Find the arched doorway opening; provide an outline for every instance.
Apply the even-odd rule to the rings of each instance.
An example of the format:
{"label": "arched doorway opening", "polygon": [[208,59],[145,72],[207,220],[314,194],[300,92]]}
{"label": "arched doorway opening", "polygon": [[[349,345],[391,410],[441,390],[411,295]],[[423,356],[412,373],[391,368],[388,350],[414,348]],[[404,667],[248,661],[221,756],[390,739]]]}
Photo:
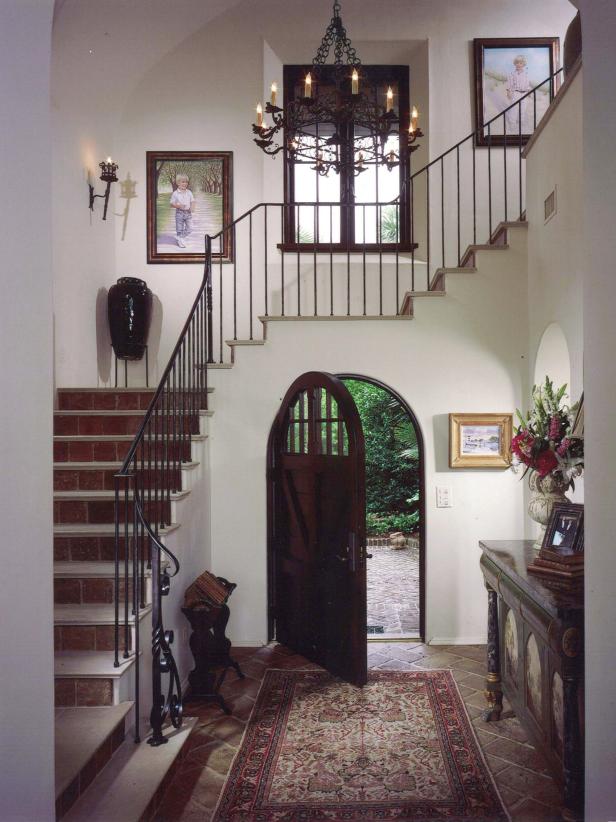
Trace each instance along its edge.
{"label": "arched doorway opening", "polygon": [[347,387],[357,406],[365,438],[366,482],[366,527],[368,558],[367,569],[367,640],[423,639],[425,635],[425,527],[424,448],[422,432],[414,412],[400,394],[381,381],[360,374],[344,373],[336,375]]}

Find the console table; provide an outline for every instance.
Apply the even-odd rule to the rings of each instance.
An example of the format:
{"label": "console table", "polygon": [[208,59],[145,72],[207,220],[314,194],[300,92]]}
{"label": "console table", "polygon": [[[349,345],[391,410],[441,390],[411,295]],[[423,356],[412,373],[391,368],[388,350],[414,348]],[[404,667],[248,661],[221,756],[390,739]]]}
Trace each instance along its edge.
{"label": "console table", "polygon": [[486,698],[489,706],[483,717],[488,721],[499,721],[504,693],[533,744],[544,754],[547,763],[563,790],[564,819],[582,819],[584,778],[583,707],[584,674],[583,657],[583,587],[535,576],[526,570],[534,558],[533,541],[480,541],[482,552],[480,563],[488,592],[488,629]]}

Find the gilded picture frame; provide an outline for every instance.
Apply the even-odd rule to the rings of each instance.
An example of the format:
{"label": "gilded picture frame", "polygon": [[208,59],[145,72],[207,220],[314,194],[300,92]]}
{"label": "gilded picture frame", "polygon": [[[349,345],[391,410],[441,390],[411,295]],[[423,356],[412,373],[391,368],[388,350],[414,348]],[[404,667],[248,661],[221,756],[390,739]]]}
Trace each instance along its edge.
{"label": "gilded picture frame", "polygon": [[[232,178],[233,154],[229,151],[148,151],[146,155],[147,187],[147,264],[176,264],[181,263],[204,264],[204,240],[206,233],[214,237],[232,220]],[[214,240],[212,246],[213,258],[218,261],[232,262],[234,253],[232,231],[226,231],[223,236]],[[176,203],[180,179],[184,181],[186,205]]]}
{"label": "gilded picture frame", "polygon": [[449,463],[451,468],[475,469],[508,468],[511,464],[511,446],[513,419],[513,413],[449,413],[450,450]]}
{"label": "gilded picture frame", "polygon": [[[545,83],[559,69],[560,49],[559,37],[476,38],[473,42],[475,83],[475,122],[476,134],[475,143],[477,147],[510,145],[520,148],[525,145],[550,104],[560,85],[559,76]],[[510,109],[502,118],[498,116],[519,100],[521,105]],[[526,96],[533,88],[538,89],[534,95]],[[489,129],[483,126],[492,120]]]}

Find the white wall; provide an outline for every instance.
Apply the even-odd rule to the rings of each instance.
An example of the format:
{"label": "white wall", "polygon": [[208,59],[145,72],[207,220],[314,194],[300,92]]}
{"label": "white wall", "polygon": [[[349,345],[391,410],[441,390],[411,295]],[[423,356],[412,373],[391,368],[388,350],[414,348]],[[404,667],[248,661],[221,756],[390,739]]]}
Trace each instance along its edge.
{"label": "white wall", "polygon": [[[586,253],[580,235],[584,225],[584,207],[583,203],[584,177],[582,165],[582,70],[568,86],[550,118],[528,151],[527,162],[528,271],[529,279],[529,341],[531,378],[534,372],[534,362],[543,333],[551,323],[557,323],[563,330],[571,359],[571,400],[576,402],[582,390],[583,340],[582,294]],[[557,212],[545,223],[544,216],[544,200],[557,187]]]}
{"label": "white wall", "polygon": [[586,449],[585,488],[586,492],[585,581],[586,609],[586,819],[593,822],[616,819],[616,668],[613,663],[616,628],[616,569],[613,512],[616,501],[616,441],[613,435],[613,409],[616,381],[616,326],[614,322],[616,235],[614,224],[616,212],[616,165],[613,158],[616,141],[616,85],[613,81],[616,71],[616,5],[608,0],[582,0],[580,4],[583,37],[584,89],[582,115],[584,126],[584,199],[586,267],[584,273],[584,318]]}
{"label": "white wall", "polygon": [[[264,44],[285,53],[294,37],[308,57],[315,51],[331,13],[330,0],[320,0],[309,7],[272,0],[245,0],[216,17],[223,5],[184,0],[177,14],[185,24],[172,23],[161,2],[144,11],[144,0],[127,6],[115,0],[86,4],[65,0],[54,32],[55,178],[61,205],[53,228],[60,239],[54,261],[56,289],[57,375],[58,385],[97,384],[96,307],[97,292],[124,274],[144,277],[161,300],[163,313],[160,359],[163,364],[182,324],[202,273],[198,265],[145,265],[145,152],[149,149],[230,149],[234,151],[235,215],[272,193],[265,170],[272,166],[252,143],[250,128],[255,103],[264,93]],[[574,11],[566,0],[520,0],[514,6],[482,0],[453,3],[447,0],[419,0],[410,6],[405,0],[389,0],[379,4],[358,2],[344,6],[343,20],[354,43],[366,45],[366,62],[392,52],[398,60],[405,42],[420,105],[428,98],[429,124],[424,121],[432,157],[472,131],[472,38],[485,36],[558,35],[562,37]],[[121,180],[128,172],[137,184],[127,220],[119,185],[114,188],[116,218],[100,223],[100,203],[90,226],[83,169],[109,152],[119,161]],[[110,365],[106,360],[100,370],[106,376]],[[65,203],[81,203],[76,211]],[[109,258],[113,243],[115,261]]]}
{"label": "white wall", "polygon": [[[584,204],[582,193],[584,189],[582,117],[583,70],[579,70],[563,88],[560,96],[544,125],[527,149],[526,170],[528,237],[528,267],[529,385],[544,380],[546,372],[539,374],[537,368],[543,361],[541,347],[545,340],[544,334],[554,325],[562,332],[567,352],[563,352],[560,373],[569,373],[568,378],[558,381],[558,368],[547,374],[559,384],[567,381],[570,404],[578,401],[583,389],[583,277],[586,264],[586,248],[581,240],[584,224]],[[544,216],[544,200],[556,188],[556,213],[546,222]],[[575,488],[566,495],[575,502],[584,502],[584,477],[575,480]],[[540,528],[528,518],[528,536],[536,538]],[[530,394],[523,405],[527,410],[530,400]],[[566,129],[567,139],[562,139]]]}
{"label": "white wall", "polygon": [[[266,449],[269,430],[285,392],[296,377],[308,370],[361,374],[384,381],[401,394],[415,412],[424,436],[426,464],[426,505],[427,639],[436,642],[480,642],[486,638],[486,597],[479,566],[478,540],[522,538],[524,526],[523,485],[511,471],[450,470],[448,466],[448,413],[513,411],[526,394],[527,328],[524,316],[510,310],[512,289],[526,301],[525,231],[516,231],[506,252],[479,252],[478,273],[448,276],[446,297],[418,298],[413,321],[272,322],[268,326],[268,339],[264,347],[239,349],[233,370],[210,372],[210,380],[216,389],[213,399],[215,414],[211,424],[212,518],[212,557],[214,570],[238,584],[231,606],[230,636],[236,644],[255,644],[266,639]],[[454,502],[452,509],[435,508],[435,485],[450,485]]]}
{"label": "white wall", "polygon": [[2,662],[0,721],[3,754],[0,775],[1,817],[7,820],[53,820],[54,808],[52,556],[52,317],[50,133],[49,96],[52,0],[5,0],[0,6],[0,92],[3,114],[0,124],[0,146],[7,189],[0,205],[2,248],[0,317],[1,373],[4,395],[0,413],[2,482],[1,494],[3,532],[2,565],[3,580],[0,655]]}

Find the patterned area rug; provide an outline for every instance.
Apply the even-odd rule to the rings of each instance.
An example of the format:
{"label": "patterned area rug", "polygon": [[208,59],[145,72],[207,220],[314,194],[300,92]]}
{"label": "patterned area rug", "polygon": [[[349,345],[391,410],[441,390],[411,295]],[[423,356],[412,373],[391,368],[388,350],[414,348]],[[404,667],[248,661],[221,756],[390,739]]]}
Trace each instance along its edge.
{"label": "patterned area rug", "polygon": [[449,820],[453,822],[497,822],[508,819],[483,759],[450,671],[372,672],[363,690],[342,682],[321,671],[267,671],[255,707],[214,815],[215,822],[278,822],[402,820]]}

